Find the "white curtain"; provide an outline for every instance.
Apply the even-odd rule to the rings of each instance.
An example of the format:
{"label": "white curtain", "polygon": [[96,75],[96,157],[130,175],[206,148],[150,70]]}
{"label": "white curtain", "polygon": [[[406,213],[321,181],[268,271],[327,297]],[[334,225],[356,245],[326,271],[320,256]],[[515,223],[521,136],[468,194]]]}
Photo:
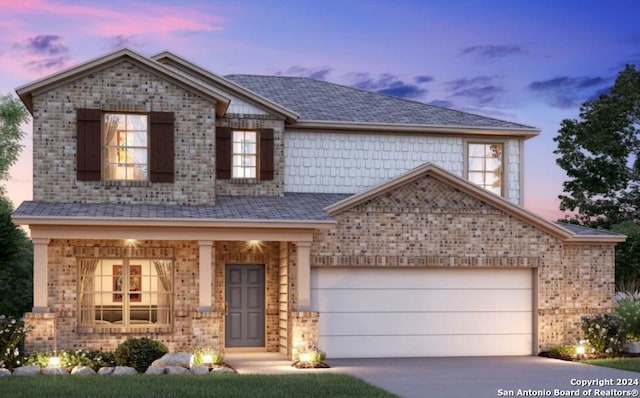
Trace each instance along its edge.
{"label": "white curtain", "polygon": [[79,263],[80,273],[79,296],[80,308],[81,314],[80,319],[80,323],[84,325],[94,324],[95,318],[95,288],[94,284],[96,267],[99,261],[98,259],[80,259]]}
{"label": "white curtain", "polygon": [[153,262],[159,279],[157,313],[157,322],[160,324],[170,324],[170,319],[172,283],[172,260],[155,260]]}

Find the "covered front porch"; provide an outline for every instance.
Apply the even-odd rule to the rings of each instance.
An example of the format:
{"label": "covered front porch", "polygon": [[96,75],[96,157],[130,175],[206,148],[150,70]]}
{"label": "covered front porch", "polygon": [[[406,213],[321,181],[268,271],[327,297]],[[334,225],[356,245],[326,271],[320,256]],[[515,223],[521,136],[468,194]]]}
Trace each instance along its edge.
{"label": "covered front porch", "polygon": [[[316,347],[318,315],[310,309],[310,253],[314,230],[330,227],[331,222],[217,221],[118,220],[110,219],[96,220],[68,219],[64,222],[50,218],[29,220],[34,247],[34,308],[24,319],[33,328],[26,342],[27,350],[95,349],[112,350],[128,337],[148,337],[160,340],[173,351],[210,347],[223,351],[277,352],[295,360],[299,353]],[[117,282],[115,269],[124,274],[124,282]]]}

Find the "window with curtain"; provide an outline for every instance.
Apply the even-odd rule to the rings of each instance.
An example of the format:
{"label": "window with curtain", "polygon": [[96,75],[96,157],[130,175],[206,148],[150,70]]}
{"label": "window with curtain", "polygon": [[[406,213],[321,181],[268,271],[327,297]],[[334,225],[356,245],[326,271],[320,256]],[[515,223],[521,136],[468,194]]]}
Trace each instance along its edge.
{"label": "window with curtain", "polygon": [[148,180],[148,126],[147,115],[137,114],[125,114],[105,113],[104,117],[105,161],[105,180]]}
{"label": "window with curtain", "polygon": [[256,178],[257,174],[257,132],[253,131],[233,131],[232,140],[233,138],[232,147],[232,178]]}
{"label": "window with curtain", "polygon": [[85,258],[78,261],[79,322],[81,326],[115,326],[120,327],[159,326],[166,326],[172,324],[173,270],[173,261],[166,259],[159,260],[126,258],[120,259],[103,259]]}

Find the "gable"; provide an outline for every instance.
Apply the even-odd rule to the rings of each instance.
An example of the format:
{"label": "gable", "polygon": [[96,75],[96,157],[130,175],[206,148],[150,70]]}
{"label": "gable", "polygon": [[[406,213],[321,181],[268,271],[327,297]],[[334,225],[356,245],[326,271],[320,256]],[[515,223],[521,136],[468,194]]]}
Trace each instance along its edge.
{"label": "gable", "polygon": [[[37,80],[15,90],[24,103],[29,111],[33,114],[34,110],[33,97],[41,93],[78,80],[84,77],[90,77],[94,74],[126,61],[137,67],[166,81],[179,86],[183,89],[207,99],[215,104],[216,114],[220,116],[224,115],[229,104],[229,99],[198,81],[183,74],[178,73],[151,59],[145,57],[129,49],[122,49],[74,66]],[[113,79],[106,84],[118,84],[118,77],[113,75]]]}

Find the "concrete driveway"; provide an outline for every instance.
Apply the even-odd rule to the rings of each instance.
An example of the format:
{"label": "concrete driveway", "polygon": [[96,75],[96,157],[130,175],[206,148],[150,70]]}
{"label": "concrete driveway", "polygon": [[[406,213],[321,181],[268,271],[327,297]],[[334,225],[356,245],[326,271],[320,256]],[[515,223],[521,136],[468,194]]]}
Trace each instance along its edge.
{"label": "concrete driveway", "polygon": [[403,397],[466,398],[483,397],[518,396],[552,397],[565,396],[592,397],[596,396],[638,396],[640,373],[623,371],[583,364],[530,356],[523,357],[409,358],[357,359],[333,359],[327,360],[332,372],[346,373],[360,378],[372,384]]}

